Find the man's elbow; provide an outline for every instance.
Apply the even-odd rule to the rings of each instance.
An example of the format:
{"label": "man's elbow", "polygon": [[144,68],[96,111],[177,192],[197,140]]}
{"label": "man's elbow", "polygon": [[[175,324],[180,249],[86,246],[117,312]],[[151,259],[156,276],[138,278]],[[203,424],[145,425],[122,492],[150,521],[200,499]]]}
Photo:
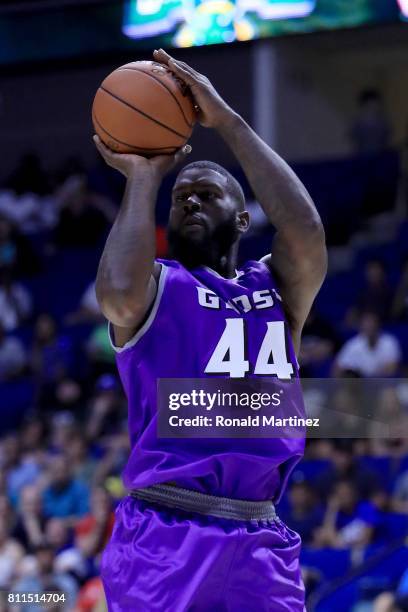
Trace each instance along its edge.
{"label": "man's elbow", "polygon": [[327,266],[327,257],[326,240],[324,227],[319,216],[316,214],[305,220],[301,224],[294,226],[288,226],[286,229],[286,236],[285,241],[292,259],[296,261],[298,265],[309,266],[317,261],[325,267]]}
{"label": "man's elbow", "polygon": [[315,248],[320,250],[326,251],[326,240],[324,227],[320,217],[316,215],[306,223],[305,222],[304,229],[305,241],[310,244],[314,245]]}

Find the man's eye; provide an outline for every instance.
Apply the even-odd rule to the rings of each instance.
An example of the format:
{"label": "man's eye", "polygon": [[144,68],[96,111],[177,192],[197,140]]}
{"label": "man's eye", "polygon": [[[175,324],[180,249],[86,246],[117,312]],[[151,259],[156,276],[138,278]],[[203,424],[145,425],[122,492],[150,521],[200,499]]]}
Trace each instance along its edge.
{"label": "man's eye", "polygon": [[185,202],[188,198],[188,194],[186,194],[180,193],[182,194],[177,194],[175,197],[175,201],[178,202]]}
{"label": "man's eye", "polygon": [[215,198],[216,196],[217,195],[213,192],[209,191],[205,191],[200,194],[202,200],[211,200]]}

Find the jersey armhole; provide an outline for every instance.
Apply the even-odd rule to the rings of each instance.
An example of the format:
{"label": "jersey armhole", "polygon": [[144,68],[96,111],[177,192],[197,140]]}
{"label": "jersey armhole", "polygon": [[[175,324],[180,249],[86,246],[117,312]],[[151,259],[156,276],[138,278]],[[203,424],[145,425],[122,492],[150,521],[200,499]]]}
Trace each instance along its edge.
{"label": "jersey armhole", "polygon": [[[263,265],[267,270],[275,285],[276,283],[275,275],[272,270],[270,265],[270,261],[272,256],[271,254],[267,254],[257,261],[259,263]],[[289,327],[288,314],[285,309],[282,298],[276,289],[273,290],[276,296],[281,302],[285,317],[285,323],[288,327],[289,332]],[[300,371],[300,365],[296,354],[294,349],[294,355],[298,372]],[[293,339],[292,342],[293,344]]]}
{"label": "jersey armhole", "polygon": [[150,308],[150,312],[147,318],[140,328],[136,332],[132,338],[121,347],[115,345],[113,326],[112,322],[108,322],[108,332],[111,346],[116,353],[121,353],[133,347],[142,338],[152,325],[154,321],[160,304],[164,289],[168,271],[168,267],[161,263],[160,262],[161,268],[158,283],[157,293]]}

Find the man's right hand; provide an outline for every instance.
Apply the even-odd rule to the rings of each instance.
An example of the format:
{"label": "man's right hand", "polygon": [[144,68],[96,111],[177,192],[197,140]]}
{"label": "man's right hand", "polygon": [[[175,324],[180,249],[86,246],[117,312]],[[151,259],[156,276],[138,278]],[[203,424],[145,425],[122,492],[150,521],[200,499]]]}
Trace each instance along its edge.
{"label": "man's right hand", "polygon": [[104,144],[97,135],[93,135],[93,139],[99,152],[107,164],[121,172],[127,179],[141,176],[159,181],[191,152],[191,146],[187,144],[173,155],[160,155],[149,158],[134,154],[119,153],[115,153]]}

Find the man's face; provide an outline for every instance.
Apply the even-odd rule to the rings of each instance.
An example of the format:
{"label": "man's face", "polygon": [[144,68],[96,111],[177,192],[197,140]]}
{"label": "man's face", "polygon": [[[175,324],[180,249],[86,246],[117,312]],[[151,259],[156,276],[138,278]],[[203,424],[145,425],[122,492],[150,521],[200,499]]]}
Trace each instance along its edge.
{"label": "man's face", "polygon": [[211,264],[211,258],[216,260],[227,254],[230,248],[239,236],[241,221],[236,206],[228,191],[227,178],[213,170],[204,168],[193,168],[181,172],[173,188],[168,230],[169,243],[173,256],[187,263],[190,261],[193,265]]}
{"label": "man's face", "polygon": [[56,457],[53,462],[51,469],[51,481],[54,487],[58,488],[63,487],[69,482],[70,478],[70,471],[68,463],[65,457]]}
{"label": "man's face", "polygon": [[366,336],[370,340],[375,340],[378,336],[380,324],[378,317],[374,314],[370,313],[365,313],[367,314],[362,315],[360,322],[360,330],[362,334]]}

